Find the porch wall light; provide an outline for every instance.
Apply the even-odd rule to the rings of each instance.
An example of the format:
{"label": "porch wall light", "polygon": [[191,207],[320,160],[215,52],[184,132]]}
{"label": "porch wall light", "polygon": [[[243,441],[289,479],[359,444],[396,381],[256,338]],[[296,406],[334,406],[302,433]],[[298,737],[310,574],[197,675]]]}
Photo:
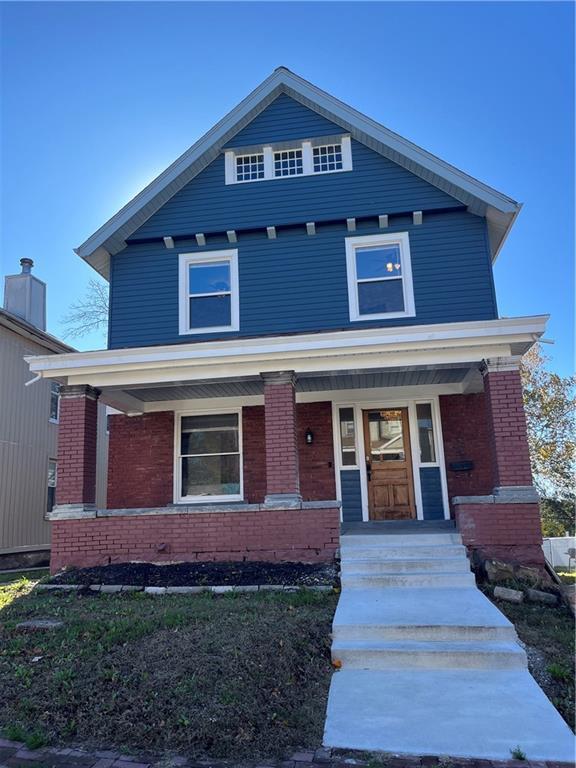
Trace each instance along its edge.
{"label": "porch wall light", "polygon": [[309,427],[306,431],[305,436],[305,440],[307,445],[309,445],[313,444],[314,436],[314,434],[310,428]]}

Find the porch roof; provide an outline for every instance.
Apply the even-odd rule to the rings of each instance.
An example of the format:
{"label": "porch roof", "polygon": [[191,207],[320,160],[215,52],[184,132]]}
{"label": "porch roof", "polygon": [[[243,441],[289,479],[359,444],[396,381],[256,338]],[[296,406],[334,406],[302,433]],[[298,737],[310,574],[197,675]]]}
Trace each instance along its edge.
{"label": "porch roof", "polygon": [[378,387],[415,386],[426,384],[463,384],[485,359],[523,355],[543,335],[548,315],[473,322],[355,330],[183,344],[26,357],[31,371],[39,376],[57,379],[69,385],[90,385],[103,390],[103,400],[123,410],[142,410],[145,403],[171,400],[261,394],[260,373],[281,370],[294,370],[298,375],[300,392]]}

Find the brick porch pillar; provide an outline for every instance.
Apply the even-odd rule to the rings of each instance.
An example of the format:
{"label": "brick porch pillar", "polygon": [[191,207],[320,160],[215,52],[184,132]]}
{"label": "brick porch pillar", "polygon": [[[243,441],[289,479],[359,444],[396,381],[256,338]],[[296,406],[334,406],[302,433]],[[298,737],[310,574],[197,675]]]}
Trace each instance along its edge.
{"label": "brick porch pillar", "polygon": [[57,480],[56,493],[56,506],[53,511],[56,517],[61,512],[93,515],[95,508],[97,443],[97,418],[99,390],[86,385],[61,386],[60,397]]}
{"label": "brick porch pillar", "polygon": [[302,501],[300,491],[297,434],[296,427],[295,376],[293,370],[260,374],[264,381],[266,461],[266,491],[265,504],[269,506],[300,506]]}
{"label": "brick porch pillar", "polygon": [[486,360],[482,365],[494,488],[491,495],[454,497],[453,502],[456,521],[465,544],[482,556],[541,567],[544,563],[538,496],[533,486],[520,372],[520,358],[511,357]]}
{"label": "brick porch pillar", "polygon": [[525,413],[523,403],[522,386],[519,368],[520,361],[517,357],[503,360],[485,361],[482,369],[489,422],[489,429],[492,447],[492,458],[494,478],[494,484],[497,489],[514,487],[526,489],[532,487],[532,479]]}

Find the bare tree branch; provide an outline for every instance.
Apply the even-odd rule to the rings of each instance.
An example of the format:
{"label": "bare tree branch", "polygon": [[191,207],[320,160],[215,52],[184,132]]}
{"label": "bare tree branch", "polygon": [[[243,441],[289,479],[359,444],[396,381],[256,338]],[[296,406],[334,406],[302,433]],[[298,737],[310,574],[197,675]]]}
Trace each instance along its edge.
{"label": "bare tree branch", "polygon": [[67,313],[62,317],[61,322],[66,328],[64,338],[78,338],[98,330],[107,328],[109,311],[109,298],[108,285],[92,278],[88,284],[84,298],[70,305]]}

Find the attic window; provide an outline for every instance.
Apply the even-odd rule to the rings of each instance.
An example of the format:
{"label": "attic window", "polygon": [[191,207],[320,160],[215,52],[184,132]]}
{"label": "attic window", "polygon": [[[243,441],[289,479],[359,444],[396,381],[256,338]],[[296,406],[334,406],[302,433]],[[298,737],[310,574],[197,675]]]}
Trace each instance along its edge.
{"label": "attic window", "polygon": [[342,144],[332,144],[313,148],[314,170],[315,173],[322,173],[339,170],[342,170],[343,165],[342,154]]}
{"label": "attic window", "polygon": [[264,155],[260,153],[255,154],[236,156],[236,182],[252,181],[264,178]]}
{"label": "attic window", "polygon": [[341,137],[326,137],[292,143],[284,142],[280,145],[269,145],[247,149],[241,151],[229,150],[225,152],[225,181],[226,185],[265,180],[339,172],[352,170],[351,136]]}
{"label": "attic window", "polygon": [[276,177],[298,175],[303,174],[303,164],[302,149],[292,149],[290,150],[285,150],[274,153],[274,173]]}

